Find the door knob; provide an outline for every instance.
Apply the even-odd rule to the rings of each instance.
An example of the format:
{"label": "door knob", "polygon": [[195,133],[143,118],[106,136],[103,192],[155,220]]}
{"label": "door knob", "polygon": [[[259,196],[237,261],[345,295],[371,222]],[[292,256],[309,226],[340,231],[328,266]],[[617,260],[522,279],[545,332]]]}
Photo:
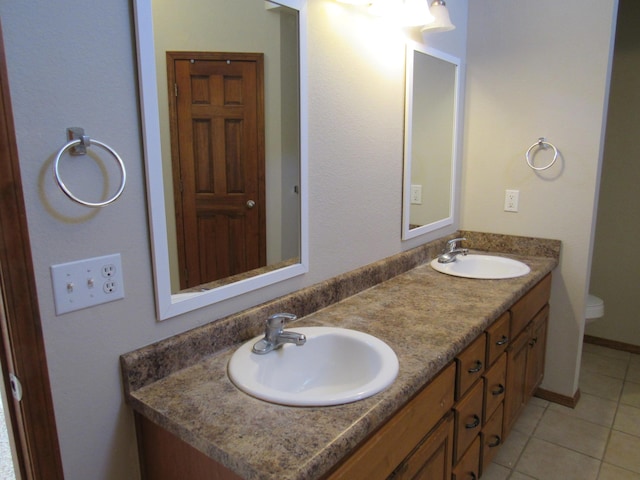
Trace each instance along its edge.
{"label": "door knob", "polygon": [[246,202],[246,204],[247,208],[251,209],[255,207],[255,201],[251,200],[250,200]]}

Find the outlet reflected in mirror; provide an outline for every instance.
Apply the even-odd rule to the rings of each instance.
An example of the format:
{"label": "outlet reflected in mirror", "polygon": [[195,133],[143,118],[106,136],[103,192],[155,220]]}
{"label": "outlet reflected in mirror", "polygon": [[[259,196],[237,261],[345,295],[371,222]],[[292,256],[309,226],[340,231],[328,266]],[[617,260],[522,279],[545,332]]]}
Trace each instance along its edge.
{"label": "outlet reflected in mirror", "polygon": [[406,240],[438,229],[453,224],[456,205],[456,178],[458,149],[461,63],[459,59],[435,50],[416,44],[407,47],[406,66],[405,135],[403,206],[403,221],[402,238]]}

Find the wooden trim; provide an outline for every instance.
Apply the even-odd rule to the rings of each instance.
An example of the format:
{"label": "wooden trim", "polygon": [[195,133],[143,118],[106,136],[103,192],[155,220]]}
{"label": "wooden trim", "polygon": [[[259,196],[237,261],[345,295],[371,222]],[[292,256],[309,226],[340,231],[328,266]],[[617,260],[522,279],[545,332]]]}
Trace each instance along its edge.
{"label": "wooden trim", "polygon": [[8,408],[16,441],[20,474],[23,479],[44,480],[64,479],[58,442],[41,326],[19,166],[2,33],[0,25],[0,276],[3,308],[0,312],[3,340],[0,344],[1,361],[7,392],[12,392],[8,380],[8,373],[14,373],[21,382],[24,394],[22,401],[18,402],[10,395]]}
{"label": "wooden trim", "polygon": [[636,354],[640,354],[640,346],[617,341],[588,335],[584,335],[584,343],[587,343],[607,347],[612,349],[619,350]]}
{"label": "wooden trim", "polygon": [[538,388],[533,396],[555,403],[571,408],[575,408],[580,398],[581,394],[579,388],[576,392],[573,397],[566,396],[553,392],[539,388]]}

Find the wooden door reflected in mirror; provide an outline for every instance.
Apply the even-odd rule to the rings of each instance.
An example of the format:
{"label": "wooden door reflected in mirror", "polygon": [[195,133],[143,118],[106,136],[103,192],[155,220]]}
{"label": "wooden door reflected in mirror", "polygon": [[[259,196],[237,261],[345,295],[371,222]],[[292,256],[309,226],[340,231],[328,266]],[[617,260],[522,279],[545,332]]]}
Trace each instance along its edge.
{"label": "wooden door reflected in mirror", "polygon": [[169,96],[169,112],[171,124],[171,146],[180,288],[185,289],[219,280],[266,266],[266,237],[264,159],[264,105],[263,54],[243,53],[167,52],[168,88],[174,88],[175,95]]}

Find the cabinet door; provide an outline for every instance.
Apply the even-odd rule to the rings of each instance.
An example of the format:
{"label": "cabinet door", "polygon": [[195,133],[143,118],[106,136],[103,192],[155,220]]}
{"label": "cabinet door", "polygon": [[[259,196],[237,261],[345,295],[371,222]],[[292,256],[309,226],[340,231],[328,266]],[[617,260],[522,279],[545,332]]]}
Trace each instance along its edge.
{"label": "cabinet door", "polygon": [[549,312],[549,308],[547,305],[535,318],[531,323],[530,329],[529,350],[527,360],[527,381],[526,390],[527,400],[533,395],[542,381],[544,373],[546,342],[547,328]]}
{"label": "cabinet door", "polygon": [[135,416],[142,476],[143,480],[209,480],[213,479],[226,480],[242,480],[242,478],[221,464],[211,459],[179,438],[136,412]]}
{"label": "cabinet door", "polygon": [[507,366],[506,387],[504,403],[504,413],[503,438],[506,439],[515,421],[520,414],[526,403],[526,395],[527,357],[529,346],[529,336],[526,330],[516,337],[511,345],[507,350]]}
{"label": "cabinet door", "polygon": [[454,423],[453,414],[451,413],[444,418],[436,429],[428,435],[416,449],[396,470],[389,478],[389,480],[450,480],[452,471]]}

